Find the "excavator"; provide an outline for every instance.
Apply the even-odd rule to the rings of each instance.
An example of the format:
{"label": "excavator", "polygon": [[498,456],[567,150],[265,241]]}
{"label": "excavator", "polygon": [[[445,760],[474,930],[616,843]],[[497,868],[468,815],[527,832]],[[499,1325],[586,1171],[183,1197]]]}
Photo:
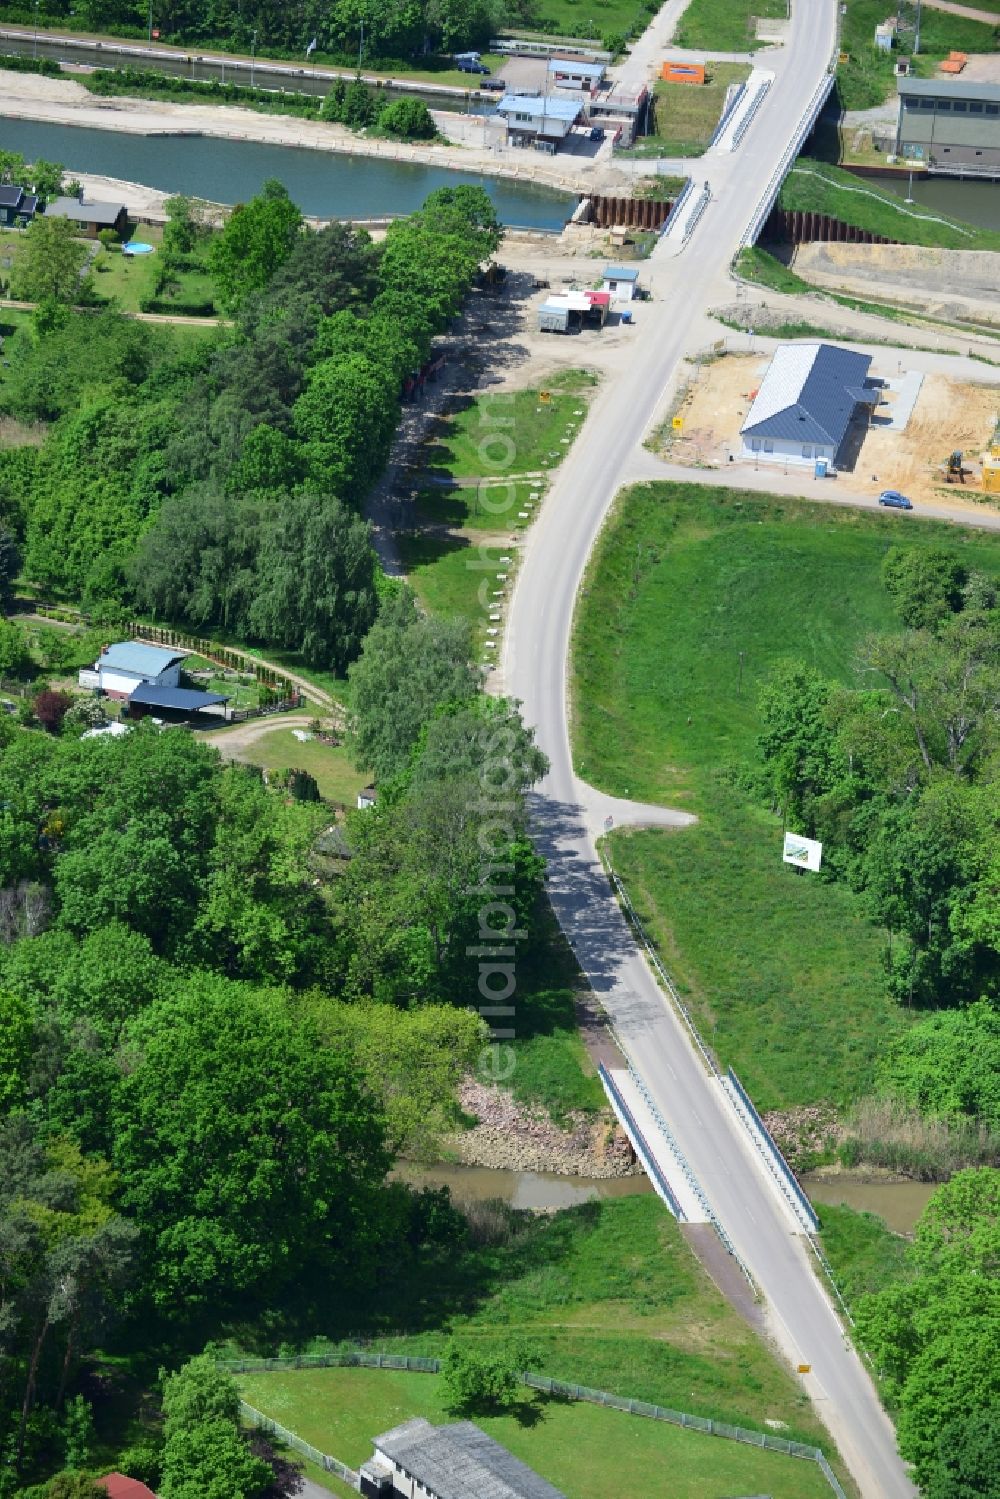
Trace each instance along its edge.
{"label": "excavator", "polygon": [[950,484],[956,482],[964,484],[966,470],[963,466],[963,452],[955,449],[950,455],[946,464],[941,466],[945,469],[945,481]]}

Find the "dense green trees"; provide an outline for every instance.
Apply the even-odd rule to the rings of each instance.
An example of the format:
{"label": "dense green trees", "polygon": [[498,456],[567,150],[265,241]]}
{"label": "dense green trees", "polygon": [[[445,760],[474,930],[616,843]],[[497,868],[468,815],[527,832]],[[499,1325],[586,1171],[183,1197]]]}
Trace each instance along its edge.
{"label": "dense green trees", "polygon": [[961,1172],[935,1192],[917,1225],[913,1246],[907,1255],[910,1277],[874,1295],[862,1298],[856,1313],[861,1340],[872,1354],[890,1398],[897,1405],[900,1451],[913,1464],[918,1481],[932,1493],[959,1464],[956,1453],[945,1451],[943,1433],[996,1410],[1000,1390],[1000,1170],[989,1168]]}
{"label": "dense green trees", "polygon": [[253,292],[262,290],[270,281],[278,267],[288,259],[303,222],[301,212],[292,202],[284,185],[275,179],[268,179],[259,195],[247,204],[237,206],[228,219],[221,234],[210,245],[208,263],[218,285],[224,305],[234,310]]}
{"label": "dense green trees", "polygon": [[994,878],[1000,815],[993,764],[1000,741],[1000,613],[990,580],[972,576],[947,552],[918,547],[889,549],[882,575],[908,629],[865,640],[859,655],[859,687],[850,690],[793,661],[777,673],[760,698],[763,727],[759,740],[767,792],[792,827],[825,841],[827,869],[847,880],[861,895],[873,920],[886,928],[888,980],[901,1000],[927,1005],[962,1004],[985,996],[1000,997],[1000,930]]}
{"label": "dense green trees", "polygon": [[86,285],[84,270],[89,258],[87,248],[76,236],[76,227],[66,218],[41,215],[34,218],[15,248],[11,270],[11,292],[15,298],[38,303],[74,303],[85,299]]}
{"label": "dense green trees", "polygon": [[[480,264],[501,233],[488,198],[478,189],[441,190],[411,220],[394,227],[391,253],[375,247],[366,233],[338,223],[318,233],[302,229],[301,216],[279,184],[268,183],[261,195],[235,212],[209,252],[218,281],[238,315],[233,335],[182,347],[164,330],[147,328],[108,312],[84,319],[66,314],[15,338],[11,377],[0,386],[0,406],[21,418],[55,423],[43,448],[0,454],[0,518],[23,555],[24,572],[41,586],[78,595],[91,605],[124,600],[196,629],[212,625],[302,652],[308,663],[342,672],[357,653],[375,614],[375,564],[367,529],[356,517],[391,448],[404,382],[427,358],[432,340],[458,308]],[[187,200],[171,200],[170,253],[183,259],[201,238],[201,223]],[[422,301],[410,282],[425,274],[429,295]]]}

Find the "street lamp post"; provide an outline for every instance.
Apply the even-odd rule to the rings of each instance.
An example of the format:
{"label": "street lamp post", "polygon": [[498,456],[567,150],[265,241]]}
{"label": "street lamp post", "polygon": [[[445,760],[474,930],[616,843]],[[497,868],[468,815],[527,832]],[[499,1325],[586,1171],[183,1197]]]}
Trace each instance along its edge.
{"label": "street lamp post", "polygon": [[34,8],[35,16],[35,22],[33,42],[33,58],[37,59],[38,35],[38,22],[39,6],[40,0],[35,0]]}
{"label": "street lamp post", "polygon": [[251,89],[255,88],[255,54],[257,31],[255,28],[252,32],[251,43]]}

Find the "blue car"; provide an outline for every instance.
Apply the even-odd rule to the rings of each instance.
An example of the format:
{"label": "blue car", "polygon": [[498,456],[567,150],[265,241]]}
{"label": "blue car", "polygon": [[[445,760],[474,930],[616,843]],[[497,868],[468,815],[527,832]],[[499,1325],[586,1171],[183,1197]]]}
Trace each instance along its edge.
{"label": "blue car", "polygon": [[881,492],[878,501],[880,505],[905,510],[912,510],[913,506],[911,501],[899,491],[889,489]]}

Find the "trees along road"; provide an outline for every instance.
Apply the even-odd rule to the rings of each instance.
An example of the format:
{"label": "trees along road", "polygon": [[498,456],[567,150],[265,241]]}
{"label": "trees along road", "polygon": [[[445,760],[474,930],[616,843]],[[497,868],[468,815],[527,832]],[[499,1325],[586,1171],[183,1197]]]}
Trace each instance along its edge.
{"label": "trees along road", "polygon": [[[865,1499],[907,1499],[916,1492],[898,1455],[894,1431],[861,1360],[849,1342],[812,1266],[804,1239],[795,1233],[716,1082],[709,1077],[638,949],[610,892],[595,849],[611,801],[574,776],[567,713],[568,651],[575,598],[591,548],[616,491],[638,464],[641,442],[703,310],[727,295],[727,267],[829,62],[836,32],[834,0],[806,0],[794,6],[787,46],[766,60],[776,77],[738,151],[708,154],[693,164],[698,179],[711,179],[714,197],[681,254],[662,241],[642,270],[654,300],[637,305],[634,359],[626,373],[604,384],[529,533],[510,608],[500,674],[502,689],[520,699],[552,766],[535,799],[535,838],[548,861],[550,897],[559,920],[623,1046],[671,1127],[719,1218],[764,1294],[769,1331],[793,1365],[810,1365],[802,1380]],[[669,670],[669,620],[664,620],[665,667]],[[616,821],[628,820],[628,810],[618,803]],[[691,820],[686,814],[675,814],[677,826]]]}

